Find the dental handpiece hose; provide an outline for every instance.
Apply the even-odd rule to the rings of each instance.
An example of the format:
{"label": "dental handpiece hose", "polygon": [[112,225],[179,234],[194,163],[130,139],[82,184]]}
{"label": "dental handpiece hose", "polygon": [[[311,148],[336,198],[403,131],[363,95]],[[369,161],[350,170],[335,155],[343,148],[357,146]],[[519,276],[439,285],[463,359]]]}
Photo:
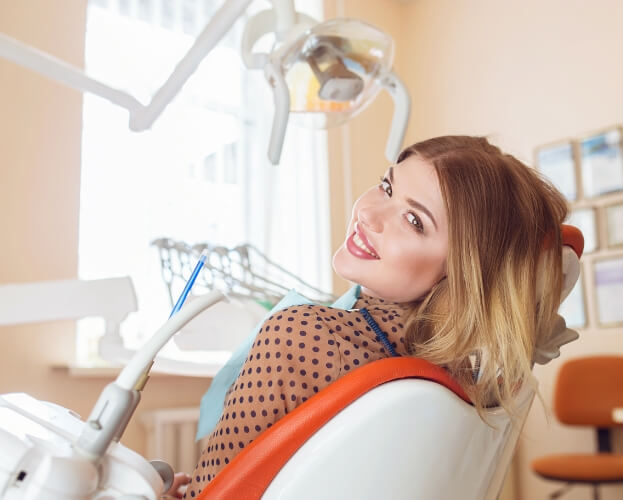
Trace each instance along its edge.
{"label": "dental handpiece hose", "polygon": [[[177,322],[173,321],[172,318],[177,315],[184,304],[199,274],[205,263],[207,256],[207,248],[201,254],[197,263],[192,273],[172,310],[166,323],[152,337],[140,351],[138,351],[128,364],[118,376],[116,382],[121,388],[142,390],[147,380],[148,374],[154,359],[157,354],[175,332],[181,328],[189,319],[182,318]],[[160,332],[166,329],[167,325],[171,326],[166,330],[171,330],[170,334]],[[217,301],[223,296],[220,293]],[[208,307],[203,305],[202,309]],[[189,310],[194,311],[195,307]],[[181,323],[178,327],[176,323]],[[191,318],[198,313],[197,311]]]}
{"label": "dental handpiece hose", "polygon": [[214,291],[199,297],[182,310],[183,305],[207,257],[203,252],[168,320],[133,357],[114,382],[107,385],[102,392],[74,446],[75,451],[93,462],[97,462],[106,452],[111,442],[120,438],[140,399],[140,392],[147,379],[147,375],[155,357],[160,350],[173,335],[188,322],[205,309],[224,298],[222,293]]}

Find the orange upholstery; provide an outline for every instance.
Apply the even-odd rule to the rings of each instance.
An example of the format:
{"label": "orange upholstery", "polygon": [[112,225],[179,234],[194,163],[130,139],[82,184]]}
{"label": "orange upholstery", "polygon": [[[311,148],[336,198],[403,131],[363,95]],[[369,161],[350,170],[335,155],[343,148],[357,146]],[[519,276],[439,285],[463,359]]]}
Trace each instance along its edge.
{"label": "orange upholstery", "polygon": [[532,467],[537,473],[546,478],[550,479],[573,482],[575,481],[592,482],[600,482],[623,481],[623,455],[617,455],[606,453],[592,455],[580,454],[558,455],[554,455],[537,459],[532,462]]}
{"label": "orange upholstery", "polygon": [[433,381],[445,386],[466,402],[471,402],[459,385],[445,370],[426,361],[417,358],[401,357],[383,359],[363,366],[345,375],[298,407],[260,435],[227,465],[201,493],[197,499],[224,500],[250,500],[259,499],[275,476],[289,459],[309,437],[346,406],[376,386],[394,380],[408,378],[420,378]]}
{"label": "orange upholstery", "polygon": [[[623,454],[611,453],[610,433],[609,428],[619,425],[613,419],[612,413],[614,408],[623,407],[623,356],[594,356],[569,360],[564,363],[559,372],[555,388],[554,404],[556,416],[561,422],[571,425],[585,425],[595,427],[600,454],[572,454],[547,456],[534,460],[531,465],[533,470],[545,479],[564,481],[570,483],[583,483],[592,484],[594,488],[594,498],[599,498],[597,487],[601,482],[623,482]],[[554,492],[552,498],[559,494]]]}
{"label": "orange upholstery", "polygon": [[584,240],[583,236],[581,232],[577,227],[569,225],[563,224],[561,226],[563,244],[571,247],[579,258],[581,257],[583,252],[584,246]]}
{"label": "orange upholstery", "polygon": [[563,423],[571,425],[588,425],[598,427],[611,427],[617,425],[612,418],[612,410],[616,407],[623,407],[623,356],[595,356],[571,360],[565,363],[560,370],[555,391],[554,407],[557,418]]}

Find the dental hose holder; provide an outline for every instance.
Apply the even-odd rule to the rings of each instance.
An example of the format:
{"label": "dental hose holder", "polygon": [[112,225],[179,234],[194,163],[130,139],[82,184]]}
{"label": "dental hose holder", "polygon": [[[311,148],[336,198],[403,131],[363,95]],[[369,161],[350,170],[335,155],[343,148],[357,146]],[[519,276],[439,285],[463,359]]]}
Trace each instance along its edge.
{"label": "dental hose holder", "polygon": [[114,382],[107,385],[102,392],[86,422],[80,435],[74,445],[75,452],[92,462],[96,463],[102,458],[112,441],[119,441],[130,419],[140,400],[140,394],[149,377],[149,373],[155,357],[160,350],[174,334],[193,318],[207,308],[226,297],[220,291],[212,291],[189,303],[175,315],[171,317],[133,357]]}

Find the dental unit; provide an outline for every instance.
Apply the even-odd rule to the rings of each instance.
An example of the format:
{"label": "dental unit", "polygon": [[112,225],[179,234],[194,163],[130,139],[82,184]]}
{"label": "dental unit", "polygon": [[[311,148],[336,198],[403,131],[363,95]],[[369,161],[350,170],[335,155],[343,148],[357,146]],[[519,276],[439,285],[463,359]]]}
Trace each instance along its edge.
{"label": "dental unit", "polygon": [[73,412],[52,403],[42,402],[22,393],[4,394],[0,398],[0,498],[7,500],[19,499],[74,500],[100,499],[155,500],[168,488],[173,478],[173,469],[163,461],[148,462],[139,455],[118,443],[138,404],[156,354],[179,329],[204,310],[226,297],[220,291],[214,291],[199,297],[182,307],[205,261],[206,254],[202,253],[168,320],[164,324],[133,357],[114,381],[104,388],[85,423]]}
{"label": "dental unit", "polygon": [[[410,110],[410,100],[406,87],[391,70],[394,53],[393,40],[385,33],[366,23],[352,19],[333,19],[322,23],[295,10],[293,0],[272,0],[273,9],[259,12],[247,22],[242,38],[241,54],[246,68],[262,70],[272,90],[275,109],[267,156],[274,165],[279,163],[288,121],[312,128],[326,128],[339,125],[354,117],[370,104],[382,88],[394,99],[394,113],[384,155],[391,162],[396,160],[406,131]],[[139,132],[149,128],[178,93],[206,56],[226,34],[253,0],[226,0],[148,104],[144,104],[124,90],[114,88],[87,75],[80,69],[61,60],[0,33],[0,56],[78,90],[98,95],[129,111],[129,129]],[[254,52],[254,47],[260,38],[272,32],[276,41],[270,52]]]}

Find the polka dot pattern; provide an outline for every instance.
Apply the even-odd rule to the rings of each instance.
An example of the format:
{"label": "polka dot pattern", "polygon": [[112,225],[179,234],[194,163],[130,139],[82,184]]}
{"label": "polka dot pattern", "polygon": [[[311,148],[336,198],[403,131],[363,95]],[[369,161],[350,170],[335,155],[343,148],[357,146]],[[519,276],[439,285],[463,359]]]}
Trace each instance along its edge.
{"label": "polka dot pattern", "polygon": [[209,438],[187,488],[185,498],[194,498],[209,481],[246,446],[261,433],[305,401],[343,375],[365,364],[389,356],[380,341],[357,309],[365,307],[386,334],[399,355],[407,355],[407,350],[404,341],[404,326],[401,322],[406,315],[409,305],[393,303],[363,295],[350,311],[315,305],[293,306],[276,312],[262,326],[237,379],[228,392],[220,420]]}

